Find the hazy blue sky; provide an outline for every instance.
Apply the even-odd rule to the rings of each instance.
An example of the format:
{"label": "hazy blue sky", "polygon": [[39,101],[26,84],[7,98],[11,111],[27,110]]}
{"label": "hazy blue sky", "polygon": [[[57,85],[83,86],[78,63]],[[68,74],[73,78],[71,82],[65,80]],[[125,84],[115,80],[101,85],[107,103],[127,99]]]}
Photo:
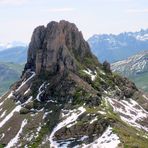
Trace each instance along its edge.
{"label": "hazy blue sky", "polygon": [[86,39],[94,34],[107,33],[117,33],[125,31],[133,31],[138,30],[142,28],[148,28],[148,0],[0,0],[0,42],[10,42],[16,40],[18,41],[29,42],[32,34],[33,30],[36,26],[44,24],[45,26],[49,22],[53,20],[60,21],[58,20],[64,19],[75,23],[78,27],[83,33]]}

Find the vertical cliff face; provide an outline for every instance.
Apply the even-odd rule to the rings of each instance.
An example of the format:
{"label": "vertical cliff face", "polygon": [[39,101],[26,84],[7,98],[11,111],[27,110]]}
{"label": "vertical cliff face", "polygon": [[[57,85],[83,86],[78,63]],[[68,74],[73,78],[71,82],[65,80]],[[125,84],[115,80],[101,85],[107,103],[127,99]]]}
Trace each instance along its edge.
{"label": "vertical cliff face", "polygon": [[[66,21],[61,21],[59,22],[51,22],[46,26],[48,27],[40,26],[35,29],[29,46],[27,63],[26,63],[24,71],[19,82],[16,82],[6,94],[0,98],[0,143],[7,148],[14,147],[48,148],[79,147],[77,148],[102,147],[108,148],[111,146],[114,148],[127,146],[131,147],[135,146],[144,148],[148,144],[147,140],[148,126],[147,97],[138,90],[135,85],[127,79],[113,73],[110,69],[110,63],[104,62],[101,66],[96,58],[91,52],[87,42],[84,40],[82,35],[75,25]],[[141,106],[137,103],[140,102]]]}
{"label": "vertical cliff face", "polygon": [[40,26],[35,29],[29,46],[27,63],[26,65],[26,69],[31,69],[36,71],[36,74],[40,74],[41,71],[45,71],[51,73],[62,72],[66,69],[73,70],[71,71],[76,71],[78,67],[77,61],[78,62],[84,62],[84,58],[88,57],[89,58],[94,58],[94,57],[90,51],[89,45],[88,44],[83,38],[82,34],[77,28],[75,25],[66,21],[60,21],[59,23],[55,22],[51,22],[46,26],[48,27]]}

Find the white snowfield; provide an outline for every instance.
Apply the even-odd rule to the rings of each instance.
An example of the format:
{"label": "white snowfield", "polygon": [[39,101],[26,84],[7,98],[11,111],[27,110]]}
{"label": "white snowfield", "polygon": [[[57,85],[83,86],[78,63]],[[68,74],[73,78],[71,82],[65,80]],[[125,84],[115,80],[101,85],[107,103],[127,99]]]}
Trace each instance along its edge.
{"label": "white snowfield", "polygon": [[40,101],[40,96],[44,91],[44,89],[43,89],[45,85],[45,81],[39,88],[38,93],[36,99],[37,100],[40,102],[41,100]]}
{"label": "white snowfield", "polygon": [[57,125],[53,130],[49,138],[50,143],[50,147],[52,148],[56,148],[60,147],[58,143],[55,141],[54,140],[54,136],[57,131],[66,126],[76,121],[79,116],[83,114],[86,110],[83,106],[81,107],[79,107],[76,111],[76,109],[72,111],[70,111],[70,113],[66,119],[65,119],[59,123]]}
{"label": "white snowfield", "polygon": [[84,72],[90,76],[92,81],[94,81],[97,75],[97,72],[95,70],[94,72],[87,68],[87,70],[83,70]]}
{"label": "white snowfield", "polygon": [[5,148],[10,148],[16,146],[17,143],[20,137],[20,135],[22,132],[24,127],[27,123],[27,121],[25,118],[22,122],[20,129],[14,138],[10,140],[10,141]]}
{"label": "white snowfield", "polygon": [[109,126],[106,130],[102,135],[102,136],[97,139],[93,142],[87,145],[84,144],[83,143],[82,148],[116,148],[120,142],[119,138],[116,134],[112,132],[112,128]]}
{"label": "white snowfield", "polygon": [[148,112],[141,107],[137,102],[132,99],[129,99],[129,101],[123,100],[118,101],[118,100],[111,98],[108,97],[107,99],[113,108],[115,112],[116,112],[120,115],[121,119],[130,125],[135,127],[139,129],[141,129],[145,131],[148,131],[148,125],[144,125],[146,126],[140,124],[140,121],[144,121],[143,120],[147,121],[148,119]]}

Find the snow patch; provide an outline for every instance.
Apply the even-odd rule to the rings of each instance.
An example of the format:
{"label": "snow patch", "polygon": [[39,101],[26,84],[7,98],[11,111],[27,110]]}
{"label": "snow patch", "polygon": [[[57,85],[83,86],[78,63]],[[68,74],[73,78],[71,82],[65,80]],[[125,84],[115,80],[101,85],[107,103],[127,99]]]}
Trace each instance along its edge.
{"label": "snow patch", "polygon": [[26,95],[30,90],[30,88],[29,88],[25,91],[24,95]]}
{"label": "snow patch", "polygon": [[87,68],[87,70],[83,70],[84,72],[90,76],[92,81],[94,81],[97,75],[97,72],[95,70],[94,72]]}
{"label": "snow patch", "polygon": [[7,110],[6,110],[1,114],[0,118],[3,118],[6,114]]}
{"label": "snow patch", "polygon": [[147,98],[144,94],[143,96],[148,102],[148,96]]}
{"label": "snow patch", "polygon": [[34,136],[36,140],[37,136],[38,138],[39,133],[41,130],[41,123],[37,129],[36,136]]}
{"label": "snow patch", "polygon": [[35,72],[31,72],[32,74],[27,80],[23,81],[21,85],[20,85],[16,91],[17,92],[18,91],[28,82],[34,77],[35,77],[36,73],[35,75]]}
{"label": "snow patch", "polygon": [[10,140],[10,141],[5,148],[10,148],[14,146],[15,146],[18,141],[20,137],[20,135],[22,132],[24,127],[27,123],[27,120],[25,118],[22,122],[20,129],[14,138]]}
{"label": "snow patch", "polygon": [[32,98],[34,97],[30,96],[28,100],[21,105],[25,105],[32,101]]}
{"label": "snow patch", "polygon": [[2,135],[0,139],[0,140],[4,138],[5,134],[3,132]]}
{"label": "snow patch", "polygon": [[77,125],[77,121],[76,121],[72,123],[68,125],[67,124],[67,128],[69,128],[75,125],[76,123]]}
{"label": "snow patch", "polygon": [[99,111],[97,112],[103,115],[105,115],[107,113],[103,111]]}
{"label": "snow patch", "polygon": [[40,101],[40,96],[44,91],[44,89],[43,89],[45,85],[45,82],[40,86],[38,91],[39,91],[37,95],[36,100],[38,100],[40,103],[41,99]]}
{"label": "snow patch", "polygon": [[107,99],[113,108],[115,112],[119,113],[121,119],[132,126],[133,126],[139,129],[144,129],[142,130],[148,131],[148,129],[147,125],[145,126],[140,124],[140,121],[147,120],[148,118],[148,112],[141,107],[137,102],[131,99],[128,100],[130,101],[122,100],[118,101],[118,100],[111,98],[108,97]]}
{"label": "snow patch", "polygon": [[58,148],[58,144],[55,140],[54,142],[54,136],[57,131],[66,126],[76,121],[79,116],[83,114],[86,110],[83,106],[81,107],[80,107],[77,109],[75,109],[71,111],[70,112],[69,116],[58,124],[57,125],[53,130],[49,138],[50,143],[50,147]]}
{"label": "snow patch", "polygon": [[105,71],[104,73],[101,69],[100,72],[102,75],[105,75]]}
{"label": "snow patch", "polygon": [[48,112],[45,112],[42,119],[44,120],[47,116],[49,114],[53,112],[52,110]]}
{"label": "snow patch", "polygon": [[83,144],[82,147],[83,148],[116,148],[120,142],[119,138],[116,134],[112,132],[112,128],[110,127],[108,127],[104,133],[103,132],[102,136],[97,139],[92,143],[87,145]]}
{"label": "snow patch", "polygon": [[9,98],[13,97],[13,92],[15,91],[11,91],[7,98]]}
{"label": "snow patch", "polygon": [[7,98],[5,100],[0,103],[0,107],[3,105]]}
{"label": "snow patch", "polygon": [[94,119],[90,121],[90,125],[91,124],[96,121],[98,120],[96,116]]}
{"label": "snow patch", "polygon": [[4,118],[0,123],[0,128],[13,116],[15,112],[19,112],[21,110],[21,106],[19,105],[17,106]]}
{"label": "snow patch", "polygon": [[7,131],[10,131],[11,129],[11,127],[9,127]]}
{"label": "snow patch", "polygon": [[57,103],[57,101],[55,100],[48,100],[47,103],[51,102],[52,103]]}
{"label": "snow patch", "polygon": [[28,138],[26,138],[28,142],[29,141],[33,141],[31,140],[35,137],[34,134],[31,134],[31,136],[30,134]]}

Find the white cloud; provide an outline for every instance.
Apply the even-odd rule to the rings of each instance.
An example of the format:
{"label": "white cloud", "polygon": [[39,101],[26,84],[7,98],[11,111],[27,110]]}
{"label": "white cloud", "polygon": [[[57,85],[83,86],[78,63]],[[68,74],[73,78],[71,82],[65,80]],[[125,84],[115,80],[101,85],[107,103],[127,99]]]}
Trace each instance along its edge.
{"label": "white cloud", "polygon": [[128,13],[148,13],[148,8],[146,9],[129,9],[125,11]]}
{"label": "white cloud", "polygon": [[74,11],[76,9],[72,8],[49,8],[51,9],[47,9],[43,11],[50,12],[65,12]]}
{"label": "white cloud", "polygon": [[24,4],[29,0],[0,0],[0,5],[20,5]]}

